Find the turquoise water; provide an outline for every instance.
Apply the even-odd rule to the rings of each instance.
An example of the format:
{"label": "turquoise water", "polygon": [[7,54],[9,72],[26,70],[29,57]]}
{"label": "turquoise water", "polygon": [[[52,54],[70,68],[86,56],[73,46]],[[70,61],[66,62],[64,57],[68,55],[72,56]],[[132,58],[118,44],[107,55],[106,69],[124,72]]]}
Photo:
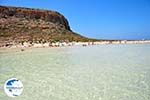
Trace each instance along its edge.
{"label": "turquoise water", "polygon": [[21,80],[24,86],[23,93],[19,96],[13,99],[13,100],[150,100],[150,44],[129,44],[115,45],[105,45],[82,47],[73,47],[51,48],[41,48],[27,49],[21,53],[20,49],[6,50],[0,50],[0,100],[12,100],[11,98],[7,96],[4,92],[3,87],[6,80],[13,77],[17,78]]}

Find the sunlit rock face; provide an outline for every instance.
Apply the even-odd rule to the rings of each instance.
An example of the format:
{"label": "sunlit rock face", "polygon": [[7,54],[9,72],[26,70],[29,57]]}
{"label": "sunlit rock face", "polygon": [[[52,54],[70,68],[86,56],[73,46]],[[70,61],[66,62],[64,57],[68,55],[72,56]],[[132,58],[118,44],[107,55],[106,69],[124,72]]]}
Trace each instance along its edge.
{"label": "sunlit rock face", "polygon": [[31,9],[29,8],[13,7],[0,6],[0,18],[7,18],[14,17],[18,18],[33,19],[39,19],[43,20],[47,22],[51,22],[58,25],[64,25],[64,27],[68,30],[70,30],[70,28],[69,24],[67,20],[64,16],[57,12],[48,10]]}
{"label": "sunlit rock face", "polygon": [[59,13],[54,11],[46,10],[35,9],[29,8],[16,7],[0,6],[0,45],[3,44],[5,44],[6,41],[8,43],[13,42],[18,43],[23,41],[24,42],[33,42],[40,41],[44,42],[63,41],[88,41],[88,39],[78,34],[73,32],[70,28],[69,23],[65,17]]}

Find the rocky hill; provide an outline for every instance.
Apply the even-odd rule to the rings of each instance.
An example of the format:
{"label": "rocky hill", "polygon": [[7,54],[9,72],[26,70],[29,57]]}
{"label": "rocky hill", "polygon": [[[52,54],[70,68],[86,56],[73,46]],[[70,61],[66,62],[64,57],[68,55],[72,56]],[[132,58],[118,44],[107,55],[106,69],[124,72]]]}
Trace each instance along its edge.
{"label": "rocky hill", "polygon": [[18,7],[12,7],[0,6],[0,42],[1,44],[7,42],[22,42],[26,41],[37,42],[41,41],[44,42],[67,41],[89,41],[89,39],[82,36],[78,34],[73,32],[70,28],[69,24],[67,20],[64,16],[59,13],[54,11],[44,10],[34,9]]}

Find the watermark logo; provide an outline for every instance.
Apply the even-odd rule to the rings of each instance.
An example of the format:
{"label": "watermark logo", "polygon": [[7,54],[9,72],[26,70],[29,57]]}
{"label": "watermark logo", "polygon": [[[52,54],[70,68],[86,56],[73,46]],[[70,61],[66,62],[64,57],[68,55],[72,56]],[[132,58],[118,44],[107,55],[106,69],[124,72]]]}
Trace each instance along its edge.
{"label": "watermark logo", "polygon": [[21,81],[15,78],[10,78],[12,79],[8,79],[5,83],[4,86],[4,90],[6,94],[10,97],[16,97],[20,95],[21,95],[21,94],[23,91],[23,85]]}

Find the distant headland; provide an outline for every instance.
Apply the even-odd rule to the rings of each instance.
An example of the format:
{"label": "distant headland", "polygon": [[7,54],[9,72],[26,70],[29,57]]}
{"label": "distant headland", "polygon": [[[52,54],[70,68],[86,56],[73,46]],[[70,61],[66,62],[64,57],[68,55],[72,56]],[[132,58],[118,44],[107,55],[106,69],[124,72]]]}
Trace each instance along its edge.
{"label": "distant headland", "polygon": [[123,43],[150,43],[150,41],[146,41],[144,40],[140,41],[136,41],[116,40],[105,40],[93,39],[82,36],[72,31],[69,25],[69,23],[67,19],[61,14],[59,12],[47,10],[34,9],[30,8],[15,7],[1,6],[0,7],[0,47],[22,47],[20,46],[29,47],[40,47],[47,46],[45,47],[54,46],[63,46],[68,45],[68,46],[77,44],[81,44],[84,46],[88,45],[101,44],[105,44],[116,43],[114,44]]}

